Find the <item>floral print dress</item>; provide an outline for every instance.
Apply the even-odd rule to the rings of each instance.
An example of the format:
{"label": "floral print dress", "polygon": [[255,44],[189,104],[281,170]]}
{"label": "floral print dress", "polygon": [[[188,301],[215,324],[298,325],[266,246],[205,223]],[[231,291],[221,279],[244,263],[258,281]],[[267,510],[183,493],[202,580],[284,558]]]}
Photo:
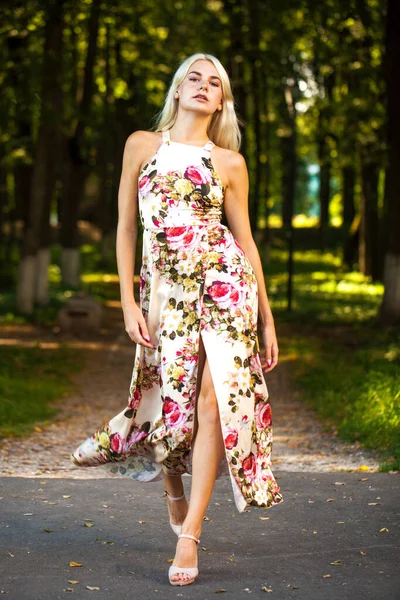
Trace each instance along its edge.
{"label": "floral print dress", "polygon": [[144,482],[162,479],[163,471],[172,475],[191,473],[192,447],[200,336],[208,359],[217,399],[226,452],[217,475],[229,474],[236,506],[240,513],[248,506],[270,507],[283,501],[282,495],[271,470],[272,428],[271,406],[261,367],[257,334],[257,282],[252,266],[228,228],[221,223],[224,188],[211,162],[212,141],[201,147],[170,141],[169,131],[164,131],[162,143],[156,153],[139,174],[139,211],[143,229],[143,255],[140,276],[140,304],[155,350],[137,345],[128,403],[122,411],[81,444],[70,456],[73,463],[80,467],[100,466],[114,473]]}

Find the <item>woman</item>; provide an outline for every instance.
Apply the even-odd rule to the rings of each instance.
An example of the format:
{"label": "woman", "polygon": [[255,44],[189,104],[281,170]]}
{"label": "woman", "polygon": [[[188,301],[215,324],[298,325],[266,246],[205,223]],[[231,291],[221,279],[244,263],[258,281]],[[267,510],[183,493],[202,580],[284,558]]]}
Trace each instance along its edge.
{"label": "woman", "polygon": [[[248,505],[271,507],[283,500],[270,468],[272,441],[271,409],[262,372],[270,372],[278,363],[278,345],[259,255],[251,234],[248,213],[248,177],[245,161],[239,152],[240,135],[229,79],[221,63],[211,55],[195,54],[184,61],[175,74],[154,132],[136,130],[126,141],[119,192],[119,218],[117,234],[117,259],[126,332],[137,346],[128,406],[81,445],[70,457],[77,466],[102,466],[113,472],[144,482],[163,478],[172,529],[178,534],[176,554],[168,575],[172,585],[188,585],[197,577],[197,549],[204,515],[217,477],[225,470],[230,475],[236,506],[240,513]],[[143,225],[143,253],[140,277],[140,307],[134,302],[133,279],[138,214]],[[190,504],[186,501],[181,477],[184,472],[192,475]],[[260,318],[265,352],[261,363],[257,338],[257,313]],[[220,224],[223,203],[229,228]]]}

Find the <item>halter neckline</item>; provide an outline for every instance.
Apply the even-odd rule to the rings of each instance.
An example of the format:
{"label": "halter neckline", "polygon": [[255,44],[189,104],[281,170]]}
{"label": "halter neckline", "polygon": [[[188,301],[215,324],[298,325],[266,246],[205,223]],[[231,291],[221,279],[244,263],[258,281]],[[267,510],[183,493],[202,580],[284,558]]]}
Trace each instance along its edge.
{"label": "halter neckline", "polygon": [[209,151],[212,149],[215,144],[210,140],[208,140],[204,146],[197,146],[192,144],[188,144],[179,142],[175,142],[170,139],[170,130],[163,130],[162,133],[163,142],[168,142],[174,144],[196,148]]}

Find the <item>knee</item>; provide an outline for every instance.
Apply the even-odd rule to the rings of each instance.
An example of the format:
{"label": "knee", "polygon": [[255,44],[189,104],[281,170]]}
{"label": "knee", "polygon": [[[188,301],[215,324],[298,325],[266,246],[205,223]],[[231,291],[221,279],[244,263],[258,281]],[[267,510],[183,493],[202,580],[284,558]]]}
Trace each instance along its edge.
{"label": "knee", "polygon": [[220,426],[220,418],[218,404],[217,399],[214,392],[212,391],[205,393],[200,393],[198,400],[197,412],[198,420],[200,426],[203,424],[209,427],[216,427]]}

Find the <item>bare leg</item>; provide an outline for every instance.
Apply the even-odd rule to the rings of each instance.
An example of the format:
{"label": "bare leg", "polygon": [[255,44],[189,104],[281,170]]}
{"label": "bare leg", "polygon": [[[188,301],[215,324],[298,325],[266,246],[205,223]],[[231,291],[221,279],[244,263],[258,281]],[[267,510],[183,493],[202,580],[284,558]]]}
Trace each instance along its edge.
{"label": "bare leg", "polygon": [[[182,524],[186,516],[188,508],[188,504],[186,498],[176,501],[168,501],[168,497],[167,495],[168,509],[170,517],[172,523],[178,525]],[[181,475],[175,476],[171,476],[164,472],[164,488],[171,497],[179,497],[183,495],[184,489]]]}
{"label": "bare leg", "polygon": [[[197,419],[198,427],[193,445],[192,464],[192,483],[189,508],[182,527],[182,533],[193,535],[199,538],[201,533],[203,518],[211,496],[220,464],[225,451],[221,428],[217,401],[207,359],[205,359],[204,367],[201,379],[200,393],[197,402]],[[197,567],[197,545],[193,540],[181,537],[178,541],[175,558],[173,564],[182,567]],[[174,581],[187,579],[187,577],[182,573],[172,577]]]}

